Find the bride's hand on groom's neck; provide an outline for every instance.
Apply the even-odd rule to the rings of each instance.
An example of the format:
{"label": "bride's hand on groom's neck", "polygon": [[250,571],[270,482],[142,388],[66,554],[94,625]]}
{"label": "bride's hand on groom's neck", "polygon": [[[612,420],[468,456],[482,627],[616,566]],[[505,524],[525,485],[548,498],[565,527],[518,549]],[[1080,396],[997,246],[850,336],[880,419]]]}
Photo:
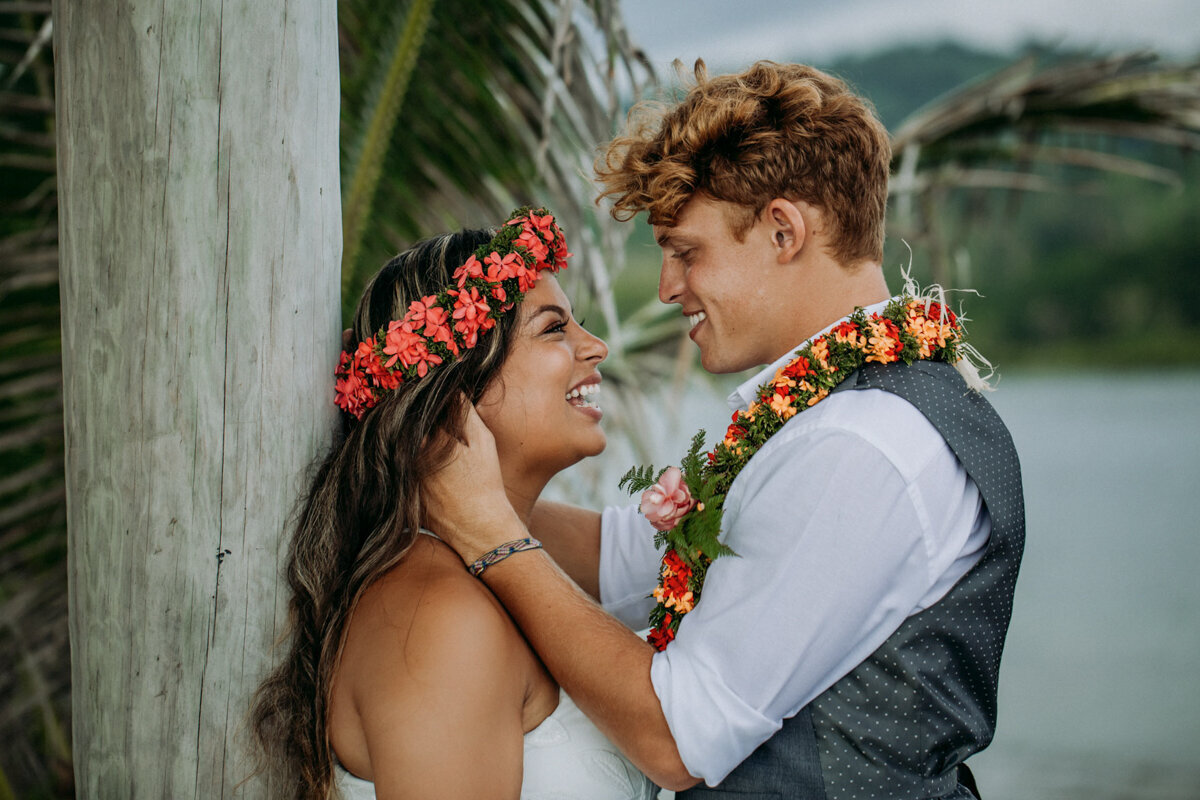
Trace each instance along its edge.
{"label": "bride's hand on groom's neck", "polygon": [[[425,526],[456,550],[466,563],[470,564],[484,553],[505,542],[528,535],[523,524],[511,505],[503,481],[494,438],[472,404],[467,403],[461,439],[448,444],[449,452],[443,465],[425,478],[422,484],[422,498]],[[429,442],[430,453],[440,454],[447,442]]]}

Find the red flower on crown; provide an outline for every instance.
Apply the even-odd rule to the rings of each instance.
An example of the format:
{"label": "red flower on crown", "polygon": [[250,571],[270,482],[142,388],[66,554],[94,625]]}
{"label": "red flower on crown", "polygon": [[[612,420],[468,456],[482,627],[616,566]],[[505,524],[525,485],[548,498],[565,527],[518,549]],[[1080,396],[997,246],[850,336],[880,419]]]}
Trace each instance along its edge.
{"label": "red flower on crown", "polygon": [[400,356],[406,367],[416,366],[418,377],[424,377],[427,373],[430,364],[442,364],[442,357],[429,352],[426,343],[422,340]]}
{"label": "red flower on crown", "polygon": [[424,319],[424,333],[431,342],[440,342],[446,345],[451,351],[456,353],[457,349],[452,336],[449,322],[450,318],[448,311],[439,305],[427,309]]}
{"label": "red flower on crown", "polygon": [[453,275],[459,288],[463,288],[467,280],[473,278],[483,278],[484,274],[483,267],[473,253],[463,265],[456,269]]}
{"label": "red flower on crown", "polygon": [[484,262],[487,266],[484,276],[488,281],[496,283],[509,278],[517,277],[525,267],[525,263],[518,253],[514,252],[501,257],[499,253],[493,252],[485,257]]}
{"label": "red flower on crown", "polygon": [[382,352],[390,357],[385,363],[385,367],[392,368],[400,359],[400,355],[409,349],[417,342],[422,340],[421,336],[414,331],[408,322],[401,320],[393,320],[388,324]]}
{"label": "red flower on crown", "polygon": [[376,351],[376,340],[372,337],[358,345],[355,355],[355,361],[370,378],[381,388],[393,390],[399,386],[402,380],[402,375],[388,370]]}
{"label": "red flower on crown", "polygon": [[524,229],[517,237],[516,242],[527,250],[537,263],[541,264],[545,262],[549,254],[549,249],[544,241],[532,227],[526,225]]}
{"label": "red flower on crown", "polygon": [[437,299],[436,295],[431,295],[411,302],[408,310],[404,316],[404,321],[410,323],[413,331],[425,324],[427,316],[433,311],[436,316],[436,310],[441,309],[437,304]]}
{"label": "red flower on crown", "polygon": [[495,325],[495,320],[488,316],[490,308],[484,297],[480,295],[478,288],[473,287],[458,291],[451,290],[450,294],[456,298],[453,306],[454,330],[462,335],[464,347],[469,349],[475,346],[480,332],[488,330]]}
{"label": "red flower on crown", "polygon": [[412,330],[412,323],[406,320],[404,321],[393,321],[389,324],[383,352],[391,357],[384,365],[391,368],[398,360],[403,367],[415,367],[417,377],[423,377],[427,374],[429,365],[442,363],[442,358],[438,355],[430,352],[426,338]]}
{"label": "red flower on crown", "polygon": [[531,289],[538,279],[539,273],[537,269],[531,269],[522,265],[517,272],[518,288],[521,293],[527,292]]}
{"label": "red flower on crown", "polygon": [[336,379],[335,383],[336,401],[338,405],[360,417],[364,411],[374,405],[373,394],[366,380],[366,376],[349,353],[342,352],[338,368],[335,372]]}
{"label": "red flower on crown", "polygon": [[555,272],[565,267],[568,254],[564,238],[553,217],[543,210],[518,209],[485,247],[479,249],[452,273],[453,283],[436,293],[411,302],[401,320],[393,320],[359,345],[353,353],[342,352],[335,374],[335,401],[338,406],[359,418],[389,393],[406,381],[426,376],[431,368],[459,356],[462,350],[477,346],[480,335],[495,327],[500,315],[510,312],[537,281],[542,271]]}

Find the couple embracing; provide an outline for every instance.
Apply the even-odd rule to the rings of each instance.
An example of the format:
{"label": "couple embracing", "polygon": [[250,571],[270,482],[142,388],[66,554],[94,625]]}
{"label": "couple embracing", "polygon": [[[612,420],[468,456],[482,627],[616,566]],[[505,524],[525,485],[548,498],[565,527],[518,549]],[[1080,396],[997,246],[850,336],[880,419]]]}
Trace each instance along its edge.
{"label": "couple embracing", "polygon": [[[617,215],[647,211],[663,256],[658,297],[687,316],[704,368],[716,374],[762,368],[729,397],[735,416],[723,443],[662,478],[638,507],[589,511],[537,499],[555,473],[604,449],[598,394],[606,345],[579,326],[553,274],[566,265],[568,244],[546,209],[522,209],[497,229],[456,233],[425,241],[387,263],[365,290],[337,372],[337,402],[346,411],[343,434],[317,472],[293,533],[288,569],[294,627],[289,653],[258,693],[252,721],[269,762],[295,797],[646,799],[669,787],[681,798],[971,798],[979,795],[963,761],[991,741],[996,719],[997,675],[1025,533],[1019,468],[1009,435],[957,355],[958,321],[940,304],[890,294],[881,267],[890,149],[886,132],[866,105],[839,81],[809,67],[762,62],[739,75],[704,75],[680,104],[613,141],[597,172]],[[672,535],[706,528],[720,531],[720,552],[701,553]],[[634,633],[654,608],[651,642]],[[655,547],[655,527],[668,537],[667,557]]]}

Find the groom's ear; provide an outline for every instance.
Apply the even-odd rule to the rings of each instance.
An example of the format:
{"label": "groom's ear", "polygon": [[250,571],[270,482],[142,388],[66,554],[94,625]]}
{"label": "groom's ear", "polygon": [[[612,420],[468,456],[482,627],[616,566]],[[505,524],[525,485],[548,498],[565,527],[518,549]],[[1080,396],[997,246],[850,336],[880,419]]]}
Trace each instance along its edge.
{"label": "groom's ear", "polygon": [[802,250],[808,238],[810,231],[799,203],[782,198],[776,198],[769,203],[764,211],[764,221],[774,249],[777,263],[782,264],[790,263]]}

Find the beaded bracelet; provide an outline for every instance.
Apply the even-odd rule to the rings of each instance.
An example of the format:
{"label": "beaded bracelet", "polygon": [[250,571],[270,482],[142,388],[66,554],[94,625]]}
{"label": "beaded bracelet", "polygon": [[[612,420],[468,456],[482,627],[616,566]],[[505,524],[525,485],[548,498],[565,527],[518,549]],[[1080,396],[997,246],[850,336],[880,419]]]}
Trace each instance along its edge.
{"label": "beaded bracelet", "polygon": [[472,575],[478,577],[486,568],[502,561],[515,553],[528,550],[539,549],[543,547],[540,541],[532,537],[527,537],[522,539],[507,542],[489,551],[473,562],[468,568]]}

